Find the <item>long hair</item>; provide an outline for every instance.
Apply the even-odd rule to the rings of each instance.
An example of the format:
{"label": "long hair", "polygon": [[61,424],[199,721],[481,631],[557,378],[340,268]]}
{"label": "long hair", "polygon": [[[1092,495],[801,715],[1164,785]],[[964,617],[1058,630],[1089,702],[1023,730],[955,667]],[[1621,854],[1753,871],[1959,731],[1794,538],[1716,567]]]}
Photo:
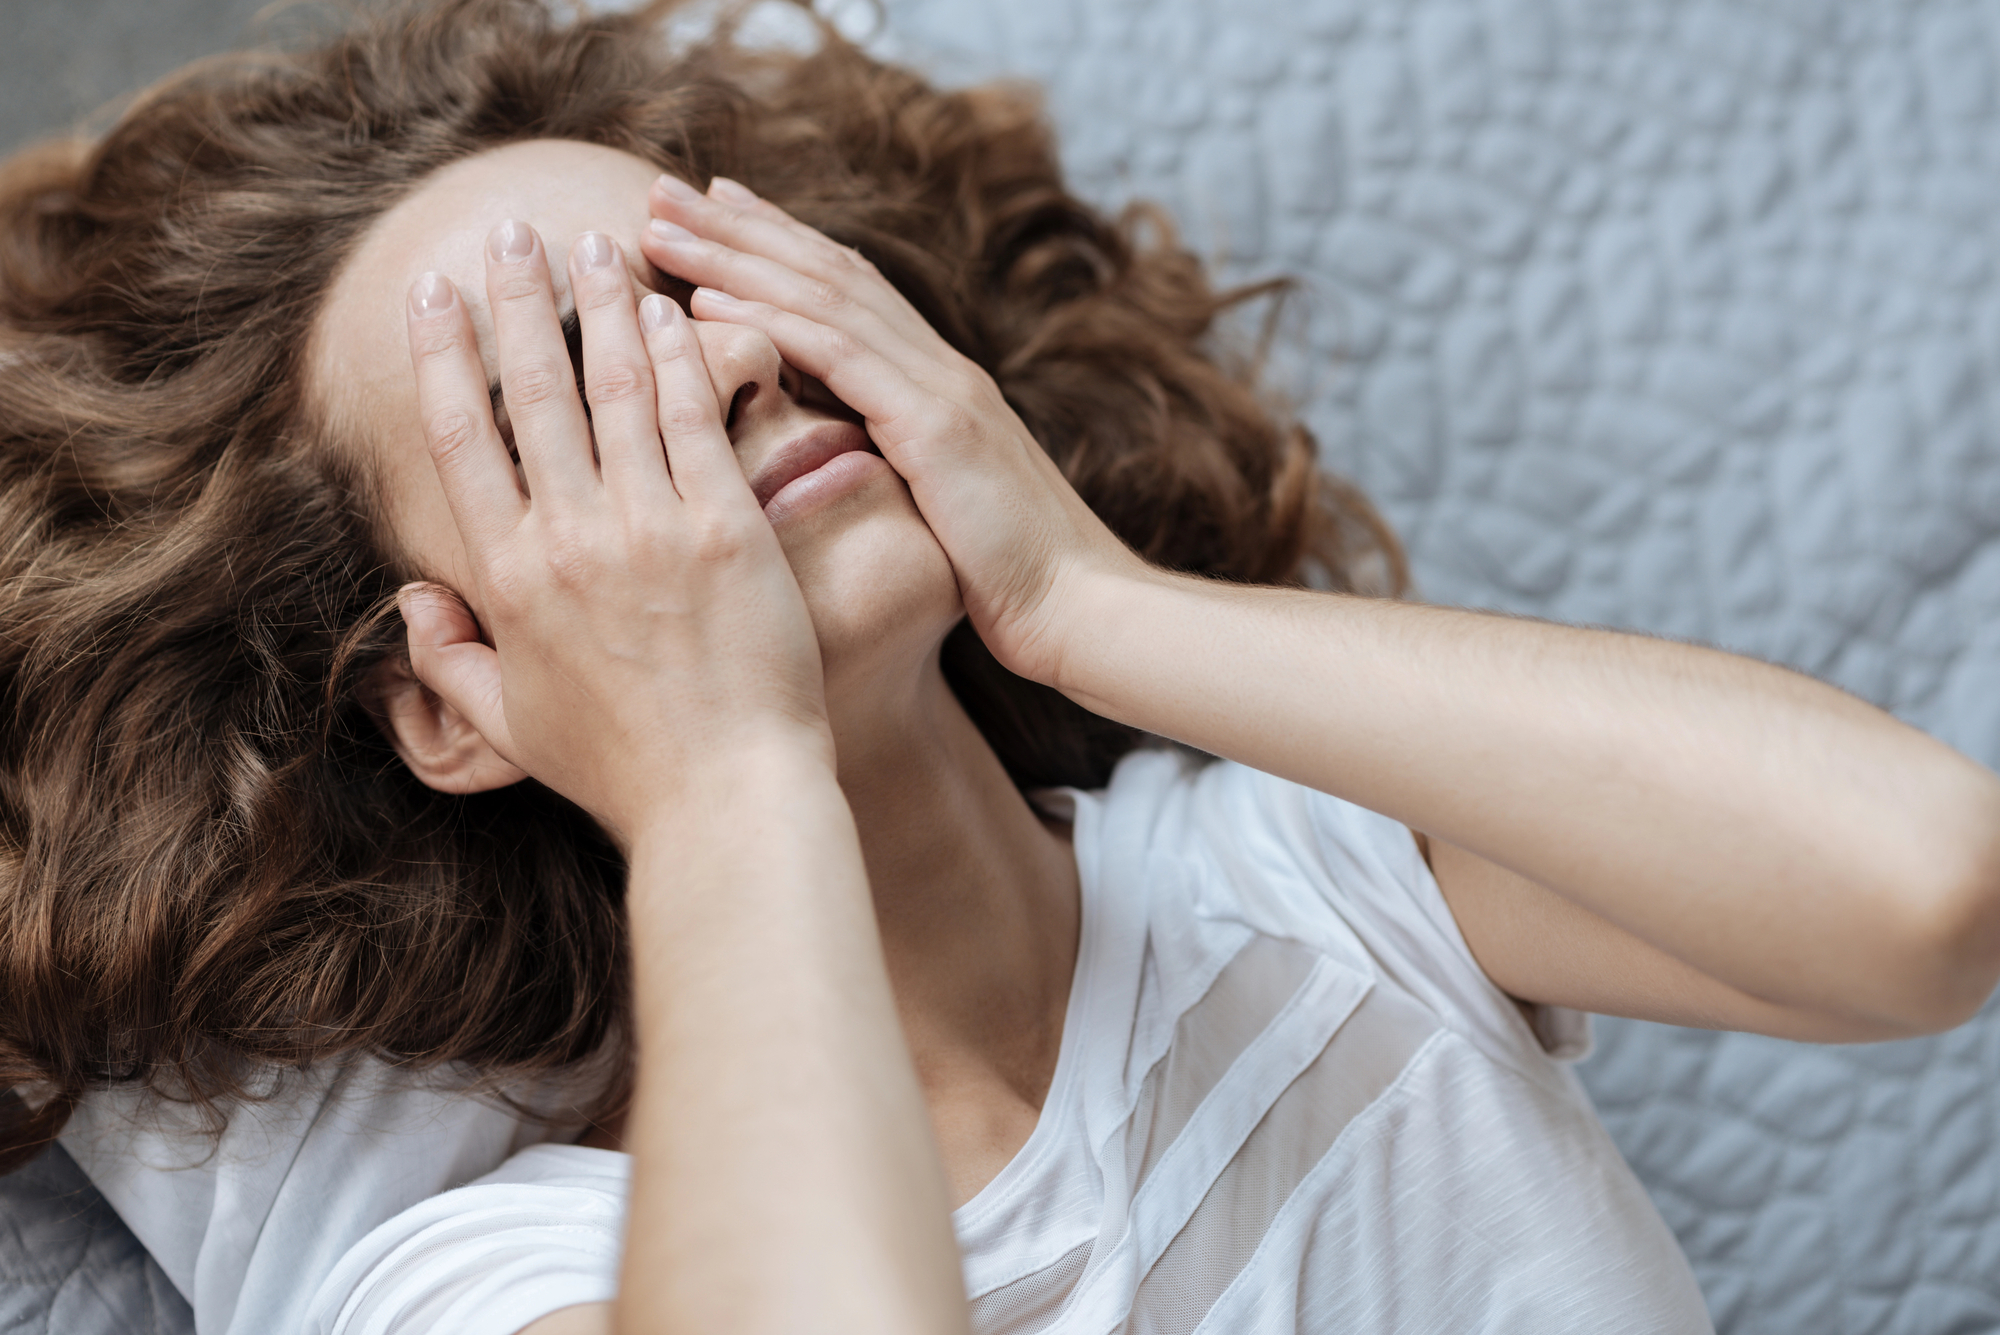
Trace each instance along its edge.
{"label": "long hair", "polygon": [[[92,1086],[134,1081],[208,1103],[249,1093],[251,1074],[366,1052],[403,1065],[519,1074],[562,1068],[619,1041],[626,997],[622,862],[583,813],[533,781],[479,796],[442,796],[407,773],[370,717],[362,682],[402,641],[390,596],[408,573],[379,529],[374,484],[306,402],[302,356],[326,291],[367,226],[439,167],[508,141],[564,137],[628,150],[699,184],[725,173],[868,256],[951,342],[988,370],[1085,499],[1137,550],[1161,565],[1235,580],[1353,588],[1364,566],[1382,593],[1401,587],[1401,555],[1375,513],[1350,487],[1322,476],[1305,430],[1273,417],[1245,364],[1216,354],[1217,318],[1242,294],[1218,293],[1158,215],[1105,219],[1067,192],[1035,99],[1017,87],[943,92],[827,33],[810,53],[749,49],[728,33],[672,46],[658,4],[638,14],[559,19],[534,0],[443,0],[375,9],[313,48],[206,62],[150,91],[100,139],[47,144],[0,167],[0,997],[0,1088],[23,1092],[0,1117],[0,1171],[30,1157]],[[946,642],[947,677],[1013,776],[1024,786],[1100,784],[1138,735],[1006,672],[963,625]]]}

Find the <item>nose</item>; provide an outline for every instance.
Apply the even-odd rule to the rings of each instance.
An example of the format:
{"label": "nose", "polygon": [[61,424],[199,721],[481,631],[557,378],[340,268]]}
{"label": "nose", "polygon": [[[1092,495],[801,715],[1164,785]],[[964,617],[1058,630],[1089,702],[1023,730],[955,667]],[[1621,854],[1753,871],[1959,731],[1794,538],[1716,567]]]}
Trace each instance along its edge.
{"label": "nose", "polygon": [[763,332],[740,325],[697,320],[694,325],[730,440],[735,443],[781,410],[781,401],[785,396],[781,375],[783,363],[775,346]]}

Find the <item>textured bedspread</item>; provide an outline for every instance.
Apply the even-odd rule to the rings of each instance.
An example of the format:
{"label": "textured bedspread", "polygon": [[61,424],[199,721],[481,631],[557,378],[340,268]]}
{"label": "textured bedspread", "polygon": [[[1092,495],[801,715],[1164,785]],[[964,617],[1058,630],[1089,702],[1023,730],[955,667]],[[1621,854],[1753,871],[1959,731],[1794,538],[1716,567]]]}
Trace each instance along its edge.
{"label": "textured bedspread", "polygon": [[[1993,766],[2000,758],[2000,4],[1900,0],[890,0],[883,44],[950,81],[1012,73],[1046,83],[1074,177],[1099,202],[1149,196],[1169,205],[1198,246],[1240,277],[1295,274],[1304,286],[1282,379],[1321,438],[1326,461],[1363,482],[1406,536],[1427,597],[1699,638],[1804,668],[1893,709]],[[1612,1131],[1688,1250],[1724,1335],[1967,1335],[2000,1327],[2000,1016],[1935,1040],[1836,1050],[1600,1020],[1600,1052],[1582,1071]]]}
{"label": "textured bedspread", "polygon": [[[1322,439],[1327,461],[1365,484],[1407,537],[1426,596],[1704,639],[1802,667],[1894,709],[1992,766],[2000,757],[2000,157],[2000,3],[1885,0],[889,0],[880,46],[955,82],[1006,73],[1045,82],[1075,178],[1099,202],[1158,198],[1233,276],[1300,278],[1279,378]],[[1994,1013],[1938,1040],[1839,1050],[1600,1021],[1600,1052],[1582,1071],[1608,1123],[1689,1252],[1724,1335],[1967,1335],[2000,1327],[2000,1018]],[[186,1313],[89,1198],[56,1194],[65,1160],[0,1185],[0,1332],[173,1331]]]}
{"label": "textured bedspread", "polygon": [[188,1304],[67,1155],[57,1149],[0,1182],[0,1335],[183,1335],[194,1327]]}

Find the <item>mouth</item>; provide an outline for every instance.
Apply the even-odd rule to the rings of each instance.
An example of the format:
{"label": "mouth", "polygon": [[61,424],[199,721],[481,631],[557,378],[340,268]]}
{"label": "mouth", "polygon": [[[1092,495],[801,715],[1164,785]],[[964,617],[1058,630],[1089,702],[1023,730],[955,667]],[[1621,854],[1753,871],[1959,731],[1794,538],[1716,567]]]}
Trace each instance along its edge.
{"label": "mouth", "polygon": [[779,446],[761,463],[751,481],[753,493],[760,507],[767,507],[773,498],[789,484],[819,469],[842,455],[857,451],[875,453],[866,431],[857,424],[843,421],[829,421],[817,425]]}

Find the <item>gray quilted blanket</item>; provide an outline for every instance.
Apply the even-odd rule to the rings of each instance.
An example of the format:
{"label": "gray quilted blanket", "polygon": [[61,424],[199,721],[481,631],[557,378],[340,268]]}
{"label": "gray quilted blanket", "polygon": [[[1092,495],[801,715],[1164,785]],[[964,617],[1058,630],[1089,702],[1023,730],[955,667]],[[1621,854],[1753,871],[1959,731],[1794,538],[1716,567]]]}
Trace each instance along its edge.
{"label": "gray quilted blanket", "polygon": [[24,1169],[0,1180],[0,1335],[183,1335],[193,1329],[192,1312],[184,1299],[66,1154],[56,1148]]}
{"label": "gray quilted blanket", "polygon": [[[2000,764],[2000,130],[2000,4],[1957,0],[888,0],[876,45],[952,81],[1013,74],[1045,83],[1074,177],[1095,200],[1161,199],[1231,276],[1299,278],[1277,375],[1337,466],[1363,482],[1407,537],[1427,597],[1703,639],[1807,669],[1895,710],[1991,765]],[[1606,1021],[1583,1075],[1611,1129],[1691,1256],[1723,1335],[1971,1335],[2000,1327],[2000,1016],[1994,1012],[1937,1040],[1836,1050]],[[186,1313],[102,1210],[63,1184],[64,1162],[0,1183],[0,1332],[173,1331]]]}

